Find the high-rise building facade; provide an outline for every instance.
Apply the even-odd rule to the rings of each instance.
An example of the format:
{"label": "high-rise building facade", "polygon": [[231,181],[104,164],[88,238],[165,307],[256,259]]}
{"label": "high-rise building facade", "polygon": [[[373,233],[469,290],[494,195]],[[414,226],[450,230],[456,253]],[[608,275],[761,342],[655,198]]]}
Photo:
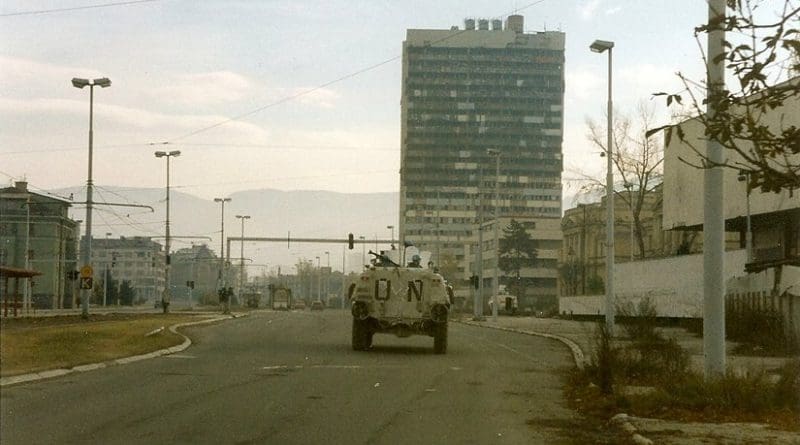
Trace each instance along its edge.
{"label": "high-rise building facade", "polygon": [[[467,20],[463,30],[455,26],[448,30],[408,30],[403,49],[401,116],[401,163],[400,238],[433,253],[432,257],[450,281],[465,280],[479,269],[475,261],[480,221],[492,220],[496,204],[501,219],[524,218],[561,219],[561,187],[562,159],[565,33],[555,31],[524,33],[522,16],[512,14],[504,24],[499,20]],[[549,251],[558,249],[560,240],[547,239],[539,247]],[[548,273],[552,278],[552,296],[557,294],[555,273]],[[489,152],[499,156],[499,176],[496,172],[496,159]],[[494,265],[483,265],[483,270],[494,269]],[[486,249],[495,243],[484,243]]]}

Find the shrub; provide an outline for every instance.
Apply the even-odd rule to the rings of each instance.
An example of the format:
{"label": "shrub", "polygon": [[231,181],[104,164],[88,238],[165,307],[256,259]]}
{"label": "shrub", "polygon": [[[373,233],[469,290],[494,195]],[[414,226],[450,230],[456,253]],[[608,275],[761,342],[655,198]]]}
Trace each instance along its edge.
{"label": "shrub", "polygon": [[656,336],[657,316],[656,305],[648,298],[644,298],[635,306],[629,301],[622,305],[617,306],[616,311],[619,316],[619,322],[629,338],[634,339],[651,338]]}
{"label": "shrub", "polygon": [[726,310],[726,339],[741,343],[740,351],[753,350],[758,350],[770,355],[797,355],[800,351],[800,343],[791,330],[789,330],[781,313],[773,309],[744,307]]}

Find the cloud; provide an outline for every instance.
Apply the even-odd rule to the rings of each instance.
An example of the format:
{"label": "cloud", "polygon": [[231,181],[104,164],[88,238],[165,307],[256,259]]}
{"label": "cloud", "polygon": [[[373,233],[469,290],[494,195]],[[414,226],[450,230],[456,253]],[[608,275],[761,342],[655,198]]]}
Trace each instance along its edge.
{"label": "cloud", "polygon": [[327,88],[298,87],[294,88],[279,89],[280,97],[295,97],[294,101],[304,105],[309,105],[324,108],[333,108],[336,101],[342,96],[337,92]]}
{"label": "cloud", "polygon": [[58,91],[71,92],[70,80],[74,77],[89,78],[96,78],[104,76],[98,71],[93,69],[56,65],[33,60],[0,55],[0,79],[0,89],[5,97],[22,91],[27,97],[33,92]]}
{"label": "cloud", "polygon": [[577,7],[580,17],[584,20],[590,20],[594,18],[596,12],[599,7],[602,0],[589,0],[581,2]]}
{"label": "cloud", "polygon": [[146,90],[151,94],[162,100],[191,105],[207,105],[241,100],[253,87],[253,83],[243,76],[229,71],[219,71],[214,72],[180,75],[166,81],[164,86]]}
{"label": "cloud", "polygon": [[609,16],[612,15],[613,15],[621,11],[623,7],[619,6],[615,6],[617,7],[610,8],[605,11],[605,15]]}

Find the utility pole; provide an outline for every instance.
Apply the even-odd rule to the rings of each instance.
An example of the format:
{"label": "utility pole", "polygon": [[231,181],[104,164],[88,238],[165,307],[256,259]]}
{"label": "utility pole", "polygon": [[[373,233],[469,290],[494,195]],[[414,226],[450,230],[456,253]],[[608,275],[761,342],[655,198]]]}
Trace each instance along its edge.
{"label": "utility pole", "polygon": [[241,301],[243,289],[245,273],[244,256],[243,252],[244,250],[244,224],[246,219],[251,219],[250,215],[236,215],[236,219],[237,218],[241,220],[241,239],[240,262],[239,291],[238,292],[239,304],[243,303]]}
{"label": "utility pole", "polygon": [[[214,201],[221,204],[221,221],[220,244],[221,245],[219,254],[220,256],[220,263],[218,275],[218,290],[224,291],[226,287],[225,269],[224,228],[224,213],[225,203],[231,201],[231,198],[216,198],[215,196]],[[223,313],[228,314],[230,311],[230,303],[227,298],[223,303]]]}
{"label": "utility pole", "polygon": [[[708,138],[706,148],[711,167],[704,170],[704,203],[703,246],[704,260],[703,264],[704,288],[703,325],[704,375],[707,380],[724,376],[726,364],[725,345],[725,310],[724,297],[725,293],[724,270],[724,221],[723,204],[724,200],[723,167],[723,150],[721,144],[715,138]],[[707,119],[713,120],[716,114],[716,102],[725,91],[725,54],[724,43],[725,38],[724,21],[726,10],[726,0],[708,0],[708,23],[713,24],[708,32],[707,46],[708,50],[707,65]]]}
{"label": "utility pole", "polygon": [[495,258],[493,285],[493,296],[492,313],[493,321],[497,322],[498,314],[499,272],[499,223],[500,225],[499,216],[500,203],[499,198],[499,182],[500,162],[501,152],[496,149],[490,149],[486,151],[490,156],[495,157],[496,163],[494,201],[494,219],[493,230]]}
{"label": "utility pole", "polygon": [[474,304],[474,320],[479,321],[483,321],[483,288],[484,284],[483,279],[483,258],[482,254],[483,246],[483,206],[482,191],[483,171],[481,168],[479,177],[478,196],[478,241],[476,265],[476,274],[478,277],[478,291],[475,297]]}

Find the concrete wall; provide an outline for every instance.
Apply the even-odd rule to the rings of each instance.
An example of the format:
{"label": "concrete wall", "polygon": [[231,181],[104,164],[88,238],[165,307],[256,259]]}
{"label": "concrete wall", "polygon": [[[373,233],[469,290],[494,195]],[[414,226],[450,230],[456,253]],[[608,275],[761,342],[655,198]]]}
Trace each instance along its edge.
{"label": "concrete wall", "polygon": [[[617,297],[617,305],[629,302],[635,304],[647,297],[655,306],[659,317],[698,318],[703,317],[703,254],[617,264],[615,270]],[[750,307],[771,308],[783,314],[787,327],[800,337],[800,267],[784,266],[776,283],[776,270],[772,268],[757,274],[743,273],[746,256],[744,249],[725,253],[726,301],[728,305],[742,305]],[[559,297],[559,313],[569,315],[603,315],[605,311],[605,295]]]}

